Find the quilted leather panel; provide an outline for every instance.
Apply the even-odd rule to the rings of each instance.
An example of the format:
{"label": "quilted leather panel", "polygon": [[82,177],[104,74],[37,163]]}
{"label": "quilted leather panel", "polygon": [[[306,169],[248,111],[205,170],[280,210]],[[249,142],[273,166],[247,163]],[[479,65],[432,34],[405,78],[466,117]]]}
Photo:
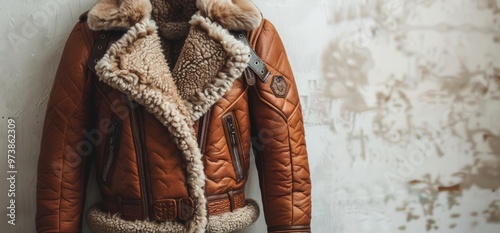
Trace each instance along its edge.
{"label": "quilted leather panel", "polygon": [[288,123],[289,131],[289,142],[291,150],[292,167],[293,175],[293,188],[292,192],[293,206],[293,220],[292,225],[307,225],[310,223],[311,215],[311,185],[310,176],[304,131],[302,112],[300,106],[292,115]]}
{"label": "quilted leather panel", "polygon": [[[271,104],[287,118],[292,114],[298,106],[299,103],[298,98],[298,92],[295,83],[293,74],[285,51],[282,42],[273,25],[268,21],[264,21],[262,27],[258,36],[259,40],[254,42],[255,50],[263,60],[273,76],[265,83],[261,82],[257,82],[256,86],[262,99]],[[288,88],[284,98],[277,98],[270,87],[274,76],[283,76]]]}
{"label": "quilted leather panel", "polygon": [[274,226],[309,226],[311,217],[311,187],[310,174],[305,143],[303,123],[299,97],[292,72],[281,40],[273,25],[265,20],[260,28],[250,33],[250,43],[266,64],[273,76],[283,76],[288,88],[285,98],[277,98],[271,88],[271,81],[264,83],[259,81],[249,93],[249,98],[252,116],[252,133],[257,139],[254,145],[264,208],[266,222],[270,228]]}
{"label": "quilted leather panel", "polygon": [[[251,136],[249,108],[247,91],[246,91],[237,105],[236,104],[232,110],[238,124],[238,131],[239,129],[238,135],[240,135],[240,139],[239,143],[241,143],[241,148],[243,155],[242,157],[243,159],[242,163],[243,165],[244,174],[246,174],[244,179],[246,180],[248,173],[250,163],[250,157],[249,159],[250,154],[251,144],[250,136]],[[240,81],[243,83],[242,78]]]}
{"label": "quilted leather panel", "polygon": [[[229,148],[229,144],[226,138],[222,121],[222,117],[229,112],[233,112],[236,118],[235,121],[238,122],[238,128],[240,132],[240,141],[249,141],[249,123],[248,116],[243,116],[241,112],[248,108],[246,93],[246,85],[241,78],[236,80],[231,89],[219,100],[214,104],[211,111],[210,122],[208,130],[208,137],[204,163],[206,176],[206,191],[208,195],[220,194],[225,193],[230,190],[235,190],[243,187],[248,173],[248,168],[244,168],[244,179],[238,183],[236,180],[236,176]],[[248,155],[247,153],[242,156],[244,161],[248,161]],[[247,142],[242,145],[249,149]],[[248,167],[248,165],[243,166]]]}
{"label": "quilted leather panel", "polygon": [[144,112],[144,124],[145,129],[144,134],[147,153],[146,157],[146,161],[148,161],[148,168],[150,187],[153,199],[155,200],[186,197],[188,196],[188,194],[185,182],[185,176],[181,154],[170,137],[167,129],[150,113]]}
{"label": "quilted leather panel", "polygon": [[36,222],[37,232],[77,232],[81,221],[81,215],[85,186],[88,170],[84,169],[89,157],[80,155],[89,155],[88,150],[81,142],[87,141],[80,130],[91,128],[91,122],[89,118],[91,85],[85,71],[86,60],[92,45],[82,38],[88,38],[87,30],[83,24],[78,23],[73,29],[64,48],[63,55],[54,82],[49,100],[45,118],[37,174],[37,205]]}
{"label": "quilted leather panel", "polygon": [[[96,154],[96,164],[99,169],[97,174],[99,187],[104,195],[110,197],[119,197],[129,199],[139,199],[141,196],[139,185],[140,181],[137,165],[136,151],[132,135],[129,107],[123,94],[113,89],[107,96],[101,93],[95,95],[95,99],[100,100],[95,113],[98,117],[98,122],[102,122],[108,120],[119,120],[121,123],[121,131],[117,153],[114,159],[114,168],[109,175],[110,181],[106,184],[103,183],[102,174],[103,166],[102,161],[106,154],[106,142],[101,143]],[[105,139],[108,139],[109,136],[106,131]]]}

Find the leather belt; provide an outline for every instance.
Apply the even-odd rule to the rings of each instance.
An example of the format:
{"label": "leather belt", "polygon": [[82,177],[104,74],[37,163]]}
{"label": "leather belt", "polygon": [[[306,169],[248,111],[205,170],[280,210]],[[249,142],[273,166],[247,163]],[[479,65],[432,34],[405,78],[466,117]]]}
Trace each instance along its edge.
{"label": "leather belt", "polygon": [[194,213],[196,208],[195,203],[192,198],[188,197],[176,199],[166,199],[158,200],[154,201],[153,208],[153,216],[152,216],[154,220],[162,221],[173,220],[179,220],[183,221],[188,219],[192,217]]}
{"label": "leather belt", "polygon": [[[184,221],[190,219],[195,212],[196,207],[196,203],[191,197],[183,197],[185,198],[169,199],[163,199],[154,201],[153,206],[153,215],[151,216],[152,220],[163,221],[173,221],[177,220]],[[146,215],[142,213],[142,207],[140,199],[123,199],[119,197],[103,197],[103,205],[106,211],[111,214],[120,213],[121,218],[132,221],[135,220],[144,220]],[[243,189],[240,190],[230,191],[224,194],[216,195],[207,197],[207,205],[208,215],[216,215],[232,211],[242,207],[245,205],[245,197]]]}
{"label": "leather belt", "polygon": [[207,197],[208,215],[215,215],[224,213],[229,212],[242,207],[245,205],[245,197],[243,189],[239,189],[241,190],[230,191],[225,194],[211,196]]}
{"label": "leather belt", "polygon": [[119,197],[103,197],[103,204],[104,210],[112,214],[120,213],[120,217],[126,220],[143,220],[147,217],[142,213],[142,209],[141,200],[137,199],[123,199]]}

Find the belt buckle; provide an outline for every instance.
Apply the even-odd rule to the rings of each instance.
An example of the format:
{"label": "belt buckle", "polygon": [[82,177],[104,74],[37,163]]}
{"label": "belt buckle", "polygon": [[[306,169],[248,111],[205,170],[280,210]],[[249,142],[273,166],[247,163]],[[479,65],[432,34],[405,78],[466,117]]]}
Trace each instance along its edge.
{"label": "belt buckle", "polygon": [[178,209],[178,215],[179,219],[183,221],[187,220],[193,216],[195,211],[198,207],[194,202],[192,198],[188,197],[183,197],[185,198],[181,198],[177,201],[179,202]]}

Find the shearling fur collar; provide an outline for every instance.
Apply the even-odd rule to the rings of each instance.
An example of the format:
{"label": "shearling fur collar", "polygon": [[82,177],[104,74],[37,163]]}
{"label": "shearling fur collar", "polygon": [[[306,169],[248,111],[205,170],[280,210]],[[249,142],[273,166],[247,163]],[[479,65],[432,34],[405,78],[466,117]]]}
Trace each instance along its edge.
{"label": "shearling fur collar", "polygon": [[[88,24],[91,29],[96,30],[108,30],[112,29],[119,30],[124,30],[129,28],[136,23],[146,19],[150,19],[152,7],[149,0],[98,0],[94,7],[88,12]],[[224,28],[231,30],[242,30],[247,31],[252,30],[258,27],[262,20],[262,15],[255,5],[249,0],[196,0],[196,6],[198,7],[200,15],[205,16],[218,23]]]}

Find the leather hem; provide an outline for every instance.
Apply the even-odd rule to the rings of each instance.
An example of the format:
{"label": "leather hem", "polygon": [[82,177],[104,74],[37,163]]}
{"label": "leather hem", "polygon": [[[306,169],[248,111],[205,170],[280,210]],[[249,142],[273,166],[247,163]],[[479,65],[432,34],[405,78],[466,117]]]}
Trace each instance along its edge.
{"label": "leather hem", "polygon": [[268,227],[268,232],[271,233],[310,233],[311,231],[310,226],[308,225],[291,225],[289,226],[278,226]]}

